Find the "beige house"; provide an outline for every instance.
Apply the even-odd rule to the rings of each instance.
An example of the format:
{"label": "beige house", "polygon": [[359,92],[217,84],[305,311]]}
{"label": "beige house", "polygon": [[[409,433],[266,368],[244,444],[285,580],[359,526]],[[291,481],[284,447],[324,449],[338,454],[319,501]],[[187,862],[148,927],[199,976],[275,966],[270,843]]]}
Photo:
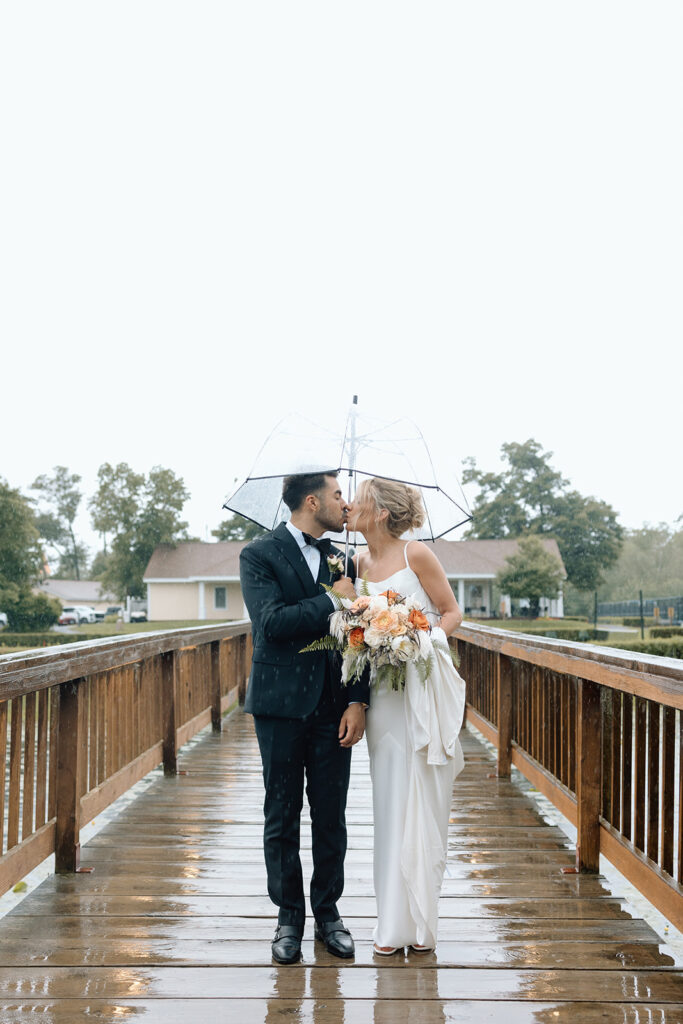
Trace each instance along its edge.
{"label": "beige house", "polygon": [[[148,617],[150,621],[179,620],[222,620],[249,617],[242,598],[239,580],[239,555],[246,542],[235,541],[209,543],[192,541],[173,546],[163,545],[155,549],[146,571]],[[502,595],[494,608],[494,581],[499,570],[504,567],[506,558],[517,550],[517,540],[474,540],[452,541],[441,539],[433,543],[433,548],[443,566],[465,616],[470,619],[510,615],[510,598]],[[563,617],[563,598],[561,593],[541,600],[541,613],[556,617]],[[562,563],[556,540],[541,537],[544,547]]]}
{"label": "beige house", "polygon": [[147,586],[147,612],[149,621],[180,620],[215,620],[248,618],[242,597],[239,579],[239,555],[245,542],[221,542],[211,543],[191,541],[179,543],[175,546],[161,545],[154,551],[143,578]]}

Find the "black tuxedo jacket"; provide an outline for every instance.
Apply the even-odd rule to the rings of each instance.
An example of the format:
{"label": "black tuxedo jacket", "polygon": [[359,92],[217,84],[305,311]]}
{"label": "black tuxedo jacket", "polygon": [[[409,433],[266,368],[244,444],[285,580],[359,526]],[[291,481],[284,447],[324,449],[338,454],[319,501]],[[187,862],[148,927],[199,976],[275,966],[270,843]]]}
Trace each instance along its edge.
{"label": "black tuxedo jacket", "polygon": [[[255,715],[289,718],[304,718],[316,708],[322,693],[327,665],[329,665],[334,697],[341,714],[351,701],[369,702],[369,686],[365,680],[346,687],[341,685],[341,661],[338,654],[326,651],[301,653],[301,649],[328,633],[329,619],[334,609],[327,593],[321,584],[332,584],[326,557],[321,554],[319,575],[316,583],[295,538],[282,522],[272,533],[247,545],[240,554],[240,575],[243,596],[251,619],[254,645],[252,666],[244,710]],[[356,577],[353,562],[349,559],[349,577]],[[333,546],[333,553],[344,554]]]}

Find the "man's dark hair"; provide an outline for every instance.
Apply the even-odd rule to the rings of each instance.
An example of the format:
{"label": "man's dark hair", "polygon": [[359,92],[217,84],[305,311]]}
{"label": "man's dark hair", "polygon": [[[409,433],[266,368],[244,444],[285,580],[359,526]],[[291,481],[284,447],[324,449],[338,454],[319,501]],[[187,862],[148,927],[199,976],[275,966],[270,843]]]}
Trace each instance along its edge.
{"label": "man's dark hair", "polygon": [[300,508],[306,496],[310,494],[316,494],[324,488],[327,476],[337,478],[338,470],[330,470],[319,473],[298,474],[285,477],[283,481],[282,499],[292,513]]}

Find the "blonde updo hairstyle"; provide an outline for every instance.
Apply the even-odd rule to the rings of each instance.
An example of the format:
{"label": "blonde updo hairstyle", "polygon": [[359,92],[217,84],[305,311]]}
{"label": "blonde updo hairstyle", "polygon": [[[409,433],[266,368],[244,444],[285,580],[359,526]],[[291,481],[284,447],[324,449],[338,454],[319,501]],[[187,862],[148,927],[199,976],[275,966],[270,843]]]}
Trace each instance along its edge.
{"label": "blonde updo hairstyle", "polygon": [[362,507],[367,505],[374,506],[376,521],[383,510],[388,511],[388,516],[384,518],[387,530],[394,537],[398,538],[407,532],[417,529],[422,526],[425,520],[425,512],[419,490],[414,487],[395,481],[378,478],[372,478],[362,482],[358,488],[357,497]]}

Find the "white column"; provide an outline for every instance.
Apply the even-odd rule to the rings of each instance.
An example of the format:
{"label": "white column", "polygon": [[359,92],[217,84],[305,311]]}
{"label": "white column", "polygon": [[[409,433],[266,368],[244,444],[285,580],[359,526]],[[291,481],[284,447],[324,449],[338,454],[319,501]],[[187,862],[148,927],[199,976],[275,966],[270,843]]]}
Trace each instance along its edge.
{"label": "white column", "polygon": [[459,606],[464,615],[465,599],[465,583],[463,579],[458,579],[458,596],[457,598]]}
{"label": "white column", "polygon": [[147,615],[148,621],[152,621],[151,604],[151,587],[149,583],[146,584],[147,598]]}
{"label": "white column", "polygon": [[200,581],[198,585],[198,620],[206,620],[206,615],[205,590],[205,585],[204,581]]}

